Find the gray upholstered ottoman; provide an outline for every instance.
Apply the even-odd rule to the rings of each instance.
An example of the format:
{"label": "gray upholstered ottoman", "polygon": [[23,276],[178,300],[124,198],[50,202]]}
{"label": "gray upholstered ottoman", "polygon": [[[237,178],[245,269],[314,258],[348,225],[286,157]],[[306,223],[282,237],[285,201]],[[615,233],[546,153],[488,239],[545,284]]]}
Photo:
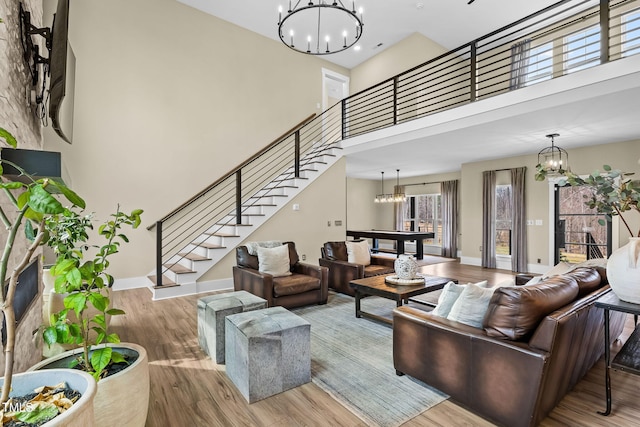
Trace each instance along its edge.
{"label": "gray upholstered ottoman", "polygon": [[249,403],[257,401],[309,382],[311,378],[310,347],[310,325],[307,321],[279,306],[261,310],[231,315],[226,317],[226,373]]}
{"label": "gray upholstered ottoman", "polygon": [[266,300],[245,291],[236,291],[238,292],[223,293],[205,297],[199,299],[197,304],[198,308],[198,338],[200,346],[218,365],[225,362],[225,317],[229,315],[259,309],[266,308]]}

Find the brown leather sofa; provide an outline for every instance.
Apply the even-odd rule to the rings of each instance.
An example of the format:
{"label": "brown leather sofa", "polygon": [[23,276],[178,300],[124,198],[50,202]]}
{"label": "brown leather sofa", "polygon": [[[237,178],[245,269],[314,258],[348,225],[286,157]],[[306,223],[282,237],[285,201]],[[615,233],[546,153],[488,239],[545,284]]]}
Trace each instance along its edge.
{"label": "brown leather sofa", "polygon": [[353,280],[380,275],[394,273],[394,259],[392,258],[371,255],[371,264],[366,266],[362,264],[349,263],[346,245],[344,241],[338,241],[334,242],[326,242],[321,249],[321,258],[318,260],[320,265],[328,268],[328,287],[338,292],[350,295],[355,297],[355,291],[349,286],[349,282]]}
{"label": "brown leather sofa", "polygon": [[236,251],[237,266],[233,267],[234,290],[244,290],[265,299],[268,307],[281,306],[288,308],[314,304],[326,304],[328,296],[327,268],[299,262],[294,242],[285,242],[289,247],[289,258],[291,275],[287,276],[275,277],[270,274],[260,272],[257,254],[252,256],[246,246],[237,246]]}
{"label": "brown leather sofa", "polygon": [[[594,301],[610,290],[605,278],[594,269],[581,268],[564,275],[547,278],[535,285],[501,288],[494,292],[481,329],[445,319],[415,308],[403,307],[395,309],[393,323],[393,349],[394,365],[397,373],[410,375],[447,394],[456,402],[483,417],[499,425],[514,427],[538,425],[598,360],[604,352],[603,310],[595,307]],[[622,331],[625,319],[624,313],[612,312],[610,320],[611,339],[618,337]]]}

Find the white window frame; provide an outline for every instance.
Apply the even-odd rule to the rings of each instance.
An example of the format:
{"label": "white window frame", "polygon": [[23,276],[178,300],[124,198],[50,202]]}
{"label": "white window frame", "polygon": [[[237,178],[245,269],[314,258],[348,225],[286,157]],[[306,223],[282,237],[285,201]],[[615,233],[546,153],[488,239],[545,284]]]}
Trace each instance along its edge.
{"label": "white window frame", "polygon": [[550,41],[534,47],[529,50],[529,64],[526,68],[525,79],[525,86],[527,86],[538,83],[542,81],[553,79],[553,42]]}
{"label": "white window frame", "polygon": [[[622,57],[631,56],[640,53],[640,39],[636,39],[640,36],[640,11],[633,11],[635,12],[628,13],[622,16],[622,44],[621,51]],[[630,30],[626,27],[630,25],[629,21],[631,21],[632,28]],[[630,42],[627,39],[635,39]]]}
{"label": "white window frame", "polygon": [[[567,74],[592,67],[600,64],[600,33],[599,24],[596,24],[564,37],[563,41],[564,47],[564,54],[563,69]],[[587,42],[588,38],[596,35],[598,43]],[[596,53],[596,58],[590,57]],[[572,46],[573,42],[577,45]]]}

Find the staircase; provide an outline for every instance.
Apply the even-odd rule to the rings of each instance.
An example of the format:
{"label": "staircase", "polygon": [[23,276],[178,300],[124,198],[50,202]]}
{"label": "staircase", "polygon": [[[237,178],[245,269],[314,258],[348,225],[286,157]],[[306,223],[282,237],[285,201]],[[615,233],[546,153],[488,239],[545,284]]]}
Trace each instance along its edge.
{"label": "staircase", "polygon": [[[301,126],[313,127],[313,116],[311,116],[269,146],[218,181],[192,198],[182,206],[155,224],[158,244],[158,267],[148,275],[154,300],[201,292],[197,280],[239,245],[248,239],[252,233],[334,164],[342,155],[338,136],[327,124],[327,119],[318,122],[317,130],[310,134],[300,133]],[[327,142],[322,143],[316,142],[319,138]],[[158,282],[159,272],[162,279]]]}

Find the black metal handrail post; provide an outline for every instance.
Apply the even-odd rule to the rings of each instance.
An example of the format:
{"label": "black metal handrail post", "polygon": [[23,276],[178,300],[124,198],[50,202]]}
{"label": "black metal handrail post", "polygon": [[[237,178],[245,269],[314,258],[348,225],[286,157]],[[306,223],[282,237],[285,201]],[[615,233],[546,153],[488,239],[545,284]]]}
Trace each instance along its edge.
{"label": "black metal handrail post", "polygon": [[395,125],[397,124],[398,112],[398,83],[399,79],[396,75],[393,80],[393,124]]}
{"label": "black metal handrail post", "polygon": [[163,274],[162,269],[162,221],[157,221],[156,224],[156,286],[162,286],[162,278]]}
{"label": "black metal handrail post", "polygon": [[236,193],[235,200],[236,222],[238,225],[242,223],[242,176],[241,169],[236,170]]}
{"label": "black metal handrail post", "polygon": [[341,100],[341,134],[343,140],[347,137],[347,111],[346,104],[347,98],[345,98]]}
{"label": "black metal handrail post", "polygon": [[295,176],[296,178],[300,178],[300,162],[301,158],[300,145],[300,132],[298,129],[295,133],[295,149],[294,147],[295,152],[294,154],[295,160],[294,158],[295,166],[294,164],[295,172]]}
{"label": "black metal handrail post", "polygon": [[609,40],[610,34],[610,29],[609,25],[610,17],[609,0],[600,0],[600,63],[603,64],[609,62],[610,52]]}
{"label": "black metal handrail post", "polygon": [[474,102],[476,100],[477,84],[477,42],[475,41],[470,44],[470,102]]}

